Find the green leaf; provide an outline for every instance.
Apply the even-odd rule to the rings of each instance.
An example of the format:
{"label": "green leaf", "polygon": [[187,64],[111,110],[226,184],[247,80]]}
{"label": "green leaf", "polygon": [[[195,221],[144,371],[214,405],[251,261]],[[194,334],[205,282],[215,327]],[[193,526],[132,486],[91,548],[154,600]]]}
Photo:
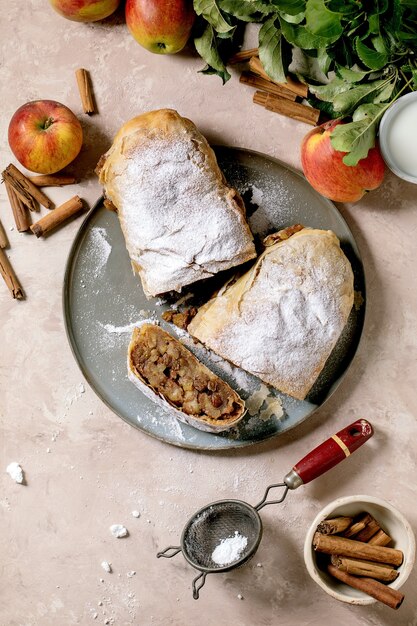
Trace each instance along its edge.
{"label": "green leaf", "polygon": [[383,54],[387,54],[387,50],[384,39],[381,35],[378,35],[371,38],[372,43],[376,51],[381,53]]}
{"label": "green leaf", "polygon": [[332,102],[327,102],[321,101],[308,97],[307,100],[310,105],[314,108],[318,109],[324,113],[326,117],[331,118],[337,118],[340,116],[339,113],[335,112],[331,103]]}
{"label": "green leaf", "polygon": [[359,106],[355,111],[352,117],[353,121],[359,121],[365,119],[374,122],[378,120],[378,119],[387,107],[385,104],[374,104],[370,103]]}
{"label": "green leaf", "polygon": [[201,15],[218,33],[228,33],[235,30],[236,27],[229,24],[224,17],[216,0],[194,0],[194,9],[197,15]]}
{"label": "green leaf", "polygon": [[283,44],[281,31],[276,24],[277,20],[275,16],[264,23],[259,32],[259,57],[266,72],[272,80],[279,82],[286,82],[286,75],[288,67],[283,54]]}
{"label": "green leaf", "polygon": [[326,83],[327,79],[320,66],[319,60],[315,52],[308,54],[309,51],[304,51],[296,47],[293,51],[292,59],[290,67],[292,73],[294,73],[300,81],[306,84],[319,85]]}
{"label": "green leaf", "polygon": [[[380,33],[381,15],[387,11],[389,4],[389,0],[379,0],[373,3],[374,5],[368,13],[369,32],[376,35]],[[385,15],[381,20],[385,21]]]}
{"label": "green leaf", "polygon": [[391,82],[387,82],[389,83],[380,91],[376,95],[372,100],[372,102],[376,104],[388,101],[391,97],[393,93],[396,84],[396,80],[392,80]]}
{"label": "green leaf", "polygon": [[194,39],[194,43],[197,51],[207,64],[209,66],[202,71],[202,73],[211,74],[217,74],[222,78],[223,84],[230,79],[230,75],[227,70],[223,62],[219,53],[214,30],[210,24],[208,24],[201,36]]}
{"label": "green leaf", "polygon": [[379,14],[375,13],[377,14],[370,15],[368,18],[369,30],[370,33],[375,34],[379,33],[380,29],[380,21]]}
{"label": "green leaf", "polygon": [[335,110],[346,115],[355,109],[360,104],[366,103],[371,101],[375,101],[391,81],[385,79],[381,79],[354,86],[350,85],[350,89],[336,95],[333,100],[333,105]]}
{"label": "green leaf", "polygon": [[[403,10],[401,4],[404,4],[399,0],[390,0],[388,4],[389,4],[390,8],[389,15],[385,16],[388,18],[390,26],[394,32],[398,31],[400,28],[402,20],[402,16]],[[408,4],[412,9],[416,9],[416,4],[415,1]]]}
{"label": "green leaf", "polygon": [[361,11],[361,9],[355,0],[330,0],[327,3],[327,7],[330,11],[344,14],[345,15],[350,15],[358,12],[358,10]]}
{"label": "green leaf", "polygon": [[375,70],[379,70],[383,68],[388,62],[388,54],[385,52],[378,52],[377,50],[373,50],[367,46],[357,37],[355,40],[355,48],[359,58],[365,65],[371,69]]}
{"label": "green leaf", "polygon": [[326,48],[328,44],[328,40],[326,38],[320,37],[309,32],[305,26],[296,25],[289,23],[280,17],[281,30],[283,35],[288,42],[304,50],[307,50],[321,48]]}
{"label": "green leaf", "polygon": [[320,100],[328,102],[333,102],[338,94],[342,94],[350,89],[351,89],[351,84],[338,77],[334,77],[328,84],[324,85],[314,86],[316,85],[309,85],[309,91]]}
{"label": "green leaf", "polygon": [[305,12],[302,12],[295,15],[286,14],[286,13],[279,12],[280,17],[287,22],[293,24],[300,24],[305,18]]}
{"label": "green leaf", "polygon": [[306,0],[271,0],[271,3],[280,13],[287,14],[294,16],[300,13],[305,11]]}
{"label": "green leaf", "polygon": [[327,76],[328,73],[333,62],[332,58],[328,55],[326,48],[319,48],[317,52],[317,59],[319,66],[319,67],[323,73]]}
{"label": "green leaf", "polygon": [[244,22],[254,22],[263,21],[264,17],[273,12],[272,6],[268,3],[261,0],[219,0],[219,6],[221,10]]}
{"label": "green leaf", "polygon": [[312,33],[327,39],[329,43],[334,43],[342,35],[343,29],[341,22],[341,14],[330,11],[326,7],[325,0],[307,0],[306,11],[306,25],[308,30]]}
{"label": "green leaf", "polygon": [[331,133],[331,143],[334,149],[347,153],[343,159],[344,165],[355,166],[362,159],[367,157],[369,151],[375,144],[376,129],[378,120],[386,106],[382,105],[367,104],[358,108],[354,115],[351,123],[338,125]]}
{"label": "green leaf", "polygon": [[363,71],[355,70],[343,67],[344,66],[337,65],[336,70],[336,74],[344,80],[352,83],[356,83],[361,81],[366,76],[371,72],[367,71]]}

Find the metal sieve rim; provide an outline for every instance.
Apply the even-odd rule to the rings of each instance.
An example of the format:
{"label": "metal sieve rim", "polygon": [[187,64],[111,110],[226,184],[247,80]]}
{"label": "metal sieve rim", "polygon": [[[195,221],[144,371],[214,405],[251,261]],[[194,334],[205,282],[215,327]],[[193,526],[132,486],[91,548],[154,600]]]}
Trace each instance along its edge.
{"label": "metal sieve rim", "polygon": [[[262,538],[263,528],[262,521],[256,508],[246,502],[235,499],[225,499],[212,502],[204,506],[197,511],[189,518],[184,527],[181,536],[180,542],[182,553],[187,562],[199,571],[209,573],[215,573],[226,572],[236,568],[244,564],[254,555],[258,548]],[[185,541],[187,533],[190,527],[195,521],[197,517],[211,507],[216,507],[224,505],[236,504],[241,508],[246,509],[251,515],[254,520],[255,528],[254,530],[257,534],[257,538],[250,549],[246,551],[242,557],[225,566],[220,566],[215,568],[204,566],[195,562],[189,555],[186,546]]]}

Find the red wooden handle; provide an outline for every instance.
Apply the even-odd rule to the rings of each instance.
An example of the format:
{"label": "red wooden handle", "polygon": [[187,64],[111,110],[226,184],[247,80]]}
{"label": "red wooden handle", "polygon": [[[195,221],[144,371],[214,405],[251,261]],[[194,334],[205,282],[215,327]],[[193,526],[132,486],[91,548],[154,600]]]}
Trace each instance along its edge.
{"label": "red wooden handle", "polygon": [[373,434],[373,429],[371,424],[364,419],[360,419],[346,427],[335,435],[328,439],[313,450],[295,465],[293,469],[305,484],[313,480],[323,474],[343,460],[368,440]]}

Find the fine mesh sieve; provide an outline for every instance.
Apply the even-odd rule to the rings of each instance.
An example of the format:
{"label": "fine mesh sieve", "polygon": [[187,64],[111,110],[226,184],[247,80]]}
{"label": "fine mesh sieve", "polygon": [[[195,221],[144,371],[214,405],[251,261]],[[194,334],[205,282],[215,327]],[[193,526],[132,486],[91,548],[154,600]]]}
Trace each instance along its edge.
{"label": "fine mesh sieve", "polygon": [[[230,499],[217,501],[207,505],[195,513],[186,524],[181,537],[180,546],[170,546],[157,554],[157,557],[171,558],[180,552],[191,565],[201,573],[192,582],[193,598],[198,599],[200,590],[204,584],[207,574],[225,572],[240,566],[247,562],[256,552],[262,537],[262,523],[258,511],[267,505],[280,503],[285,499],[287,492],[309,482],[333,467],[348,456],[370,438],[373,433],[372,425],[365,420],[358,420],[321,444],[295,465],[285,477],[283,482],[268,486],[261,501],[255,506],[239,500]],[[237,534],[248,542],[229,563],[220,565],[213,560],[213,552],[223,541],[233,538]],[[276,488],[281,489],[282,493],[279,499],[268,500],[269,492]]]}
{"label": "fine mesh sieve", "polygon": [[[221,500],[213,503],[203,508],[189,520],[184,529],[181,541],[184,556],[192,566],[209,571],[222,569],[224,571],[242,564],[248,560],[257,549],[262,535],[262,525],[259,515],[255,509],[246,503],[236,500]],[[222,566],[213,561],[212,556],[213,552],[223,539],[233,537],[236,532],[247,539],[247,544],[238,559],[231,565]]]}

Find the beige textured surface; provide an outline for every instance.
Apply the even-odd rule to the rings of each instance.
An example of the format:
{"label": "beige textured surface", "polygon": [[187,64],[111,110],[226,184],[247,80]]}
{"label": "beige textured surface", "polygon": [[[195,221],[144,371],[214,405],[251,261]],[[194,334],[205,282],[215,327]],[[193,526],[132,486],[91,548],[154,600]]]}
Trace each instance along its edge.
{"label": "beige textured surface", "polygon": [[[294,626],[343,625],[380,626],[417,624],[416,570],[403,588],[407,598],[397,614],[385,607],[350,607],[333,601],[308,578],[301,555],[305,531],[317,512],[330,500],[347,494],[366,493],[384,497],[398,507],[417,530],[416,420],[417,302],[415,255],[416,227],[416,187],[389,175],[381,188],[353,207],[340,207],[360,245],[368,279],[368,312],[362,346],[343,384],[328,404],[304,425],[277,440],[238,452],[214,454],[192,452],[167,446],[129,427],[103,406],[86,384],[82,394],[82,378],[65,338],[61,304],[62,279],[68,250],[80,219],[44,241],[9,230],[13,223],[2,185],[0,189],[0,215],[11,241],[10,257],[28,295],[26,302],[13,302],[4,286],[0,284],[0,409],[1,413],[0,532],[0,625],[5,626],[55,626],[104,624],[106,619],[115,625]],[[188,54],[171,58],[153,56],[135,43],[118,17],[91,26],[67,22],[52,11],[45,0],[2,3],[1,32],[2,113],[0,138],[3,167],[12,159],[5,139],[8,121],[18,106],[34,98],[53,98],[68,104],[81,118],[87,142],[73,170],[90,173],[74,190],[92,204],[101,192],[92,171],[98,156],[109,146],[112,136],[123,122],[146,109],[171,106],[192,119],[211,141],[255,149],[280,158],[299,168],[298,145],[308,128],[251,105],[252,89],[239,85],[236,74],[224,88],[218,79],[196,73],[202,63]],[[226,575],[209,577],[198,602],[191,598],[192,570],[179,555],[172,562],[155,559],[156,550],[177,542],[184,522],[194,510],[217,497],[239,497],[255,503],[268,483],[279,480],[308,449],[360,416],[370,419],[377,432],[367,447],[323,477],[291,494],[283,505],[264,509],[265,533],[256,558],[244,568]],[[100,114],[90,118],[82,115],[74,74],[77,67],[90,69]],[[26,473],[27,486],[15,485],[4,470],[10,461],[20,461]],[[131,532],[127,539],[113,539],[108,526],[122,522]],[[69,197],[72,189],[49,190],[56,203]],[[103,560],[111,561],[114,573],[107,574],[100,565]],[[135,508],[142,513],[138,520],[130,514]]]}

